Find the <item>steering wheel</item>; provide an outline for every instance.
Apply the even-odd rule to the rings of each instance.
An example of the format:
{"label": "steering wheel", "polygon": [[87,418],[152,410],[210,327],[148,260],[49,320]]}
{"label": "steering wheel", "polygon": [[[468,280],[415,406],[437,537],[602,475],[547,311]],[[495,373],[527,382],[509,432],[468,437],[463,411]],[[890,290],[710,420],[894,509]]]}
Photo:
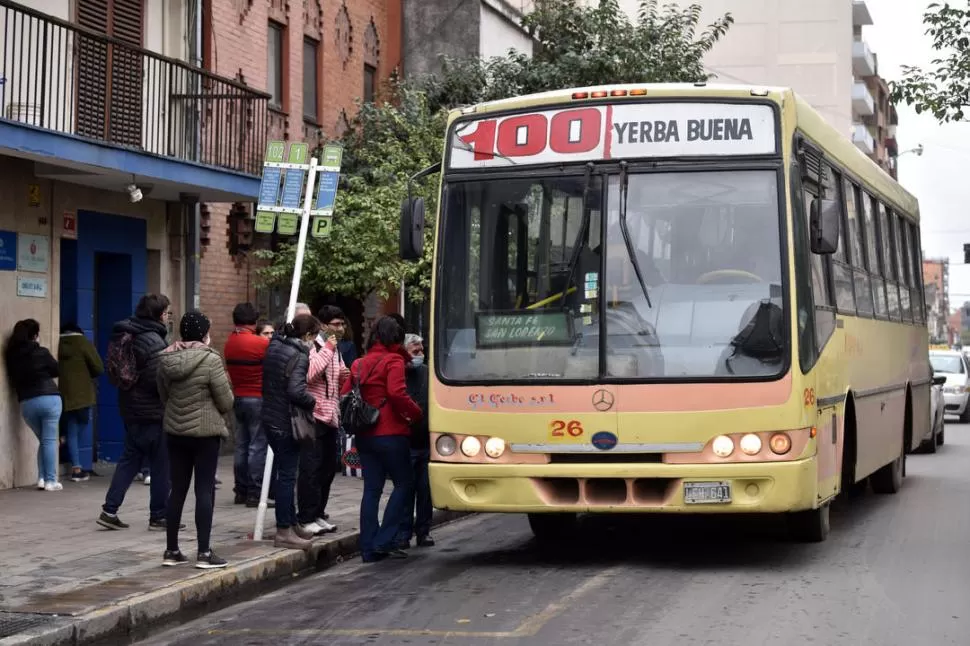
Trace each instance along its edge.
{"label": "steering wheel", "polygon": [[732,269],[721,269],[708,272],[703,274],[696,279],[696,284],[707,284],[715,282],[719,279],[730,278],[744,278],[753,283],[760,283],[765,282],[761,277],[753,273],[744,270]]}

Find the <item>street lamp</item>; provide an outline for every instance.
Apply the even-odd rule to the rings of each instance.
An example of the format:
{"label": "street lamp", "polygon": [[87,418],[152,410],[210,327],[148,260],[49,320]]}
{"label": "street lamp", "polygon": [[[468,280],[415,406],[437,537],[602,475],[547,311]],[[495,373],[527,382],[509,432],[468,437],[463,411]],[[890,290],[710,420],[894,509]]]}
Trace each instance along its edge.
{"label": "street lamp", "polygon": [[917,157],[922,156],[924,152],[924,148],[923,144],[919,144],[915,147],[902,152],[897,155],[897,159],[909,153],[914,153]]}

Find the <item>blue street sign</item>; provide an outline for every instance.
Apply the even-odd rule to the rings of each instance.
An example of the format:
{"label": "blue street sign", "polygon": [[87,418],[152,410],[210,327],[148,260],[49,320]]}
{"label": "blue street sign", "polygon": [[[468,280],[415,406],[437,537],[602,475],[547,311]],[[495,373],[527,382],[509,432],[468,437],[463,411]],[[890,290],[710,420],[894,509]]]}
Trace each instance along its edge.
{"label": "blue street sign", "polygon": [[329,171],[324,171],[319,174],[319,189],[314,214],[323,215],[332,215],[334,207],[336,195],[338,187],[339,172]]}
{"label": "blue street sign", "polygon": [[284,178],[281,205],[282,207],[297,209],[301,208],[301,199],[306,175],[306,171],[295,169],[288,169]]}
{"label": "blue street sign", "polygon": [[270,167],[264,168],[259,193],[259,199],[258,204],[262,207],[273,207],[278,205],[281,178],[282,172],[280,168]]}
{"label": "blue street sign", "polygon": [[0,270],[5,271],[14,271],[17,267],[17,233],[9,231],[0,231]]}

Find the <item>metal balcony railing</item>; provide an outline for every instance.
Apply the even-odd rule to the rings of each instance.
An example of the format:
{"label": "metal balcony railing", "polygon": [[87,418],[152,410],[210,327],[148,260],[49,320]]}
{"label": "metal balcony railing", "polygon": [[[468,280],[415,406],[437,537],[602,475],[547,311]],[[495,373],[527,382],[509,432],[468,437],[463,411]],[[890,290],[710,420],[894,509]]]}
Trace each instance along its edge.
{"label": "metal balcony railing", "polygon": [[205,70],[39,12],[7,0],[0,0],[0,118],[153,154],[236,171],[249,175],[259,175],[266,141],[269,95]]}

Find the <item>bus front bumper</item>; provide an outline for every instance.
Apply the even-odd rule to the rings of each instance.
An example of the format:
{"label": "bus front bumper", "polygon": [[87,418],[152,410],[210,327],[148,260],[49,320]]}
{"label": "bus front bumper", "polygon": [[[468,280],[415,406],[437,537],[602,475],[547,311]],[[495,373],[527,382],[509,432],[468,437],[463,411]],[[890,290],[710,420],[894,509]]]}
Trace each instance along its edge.
{"label": "bus front bumper", "polygon": [[[434,507],[447,510],[462,511],[525,513],[547,512],[769,513],[804,510],[818,507],[816,457],[788,462],[679,465],[657,464],[587,464],[505,465],[461,464],[434,462],[429,466]],[[687,492],[698,500],[698,492],[717,489],[720,502],[706,502],[706,494],[699,497],[703,502],[687,502]]]}

